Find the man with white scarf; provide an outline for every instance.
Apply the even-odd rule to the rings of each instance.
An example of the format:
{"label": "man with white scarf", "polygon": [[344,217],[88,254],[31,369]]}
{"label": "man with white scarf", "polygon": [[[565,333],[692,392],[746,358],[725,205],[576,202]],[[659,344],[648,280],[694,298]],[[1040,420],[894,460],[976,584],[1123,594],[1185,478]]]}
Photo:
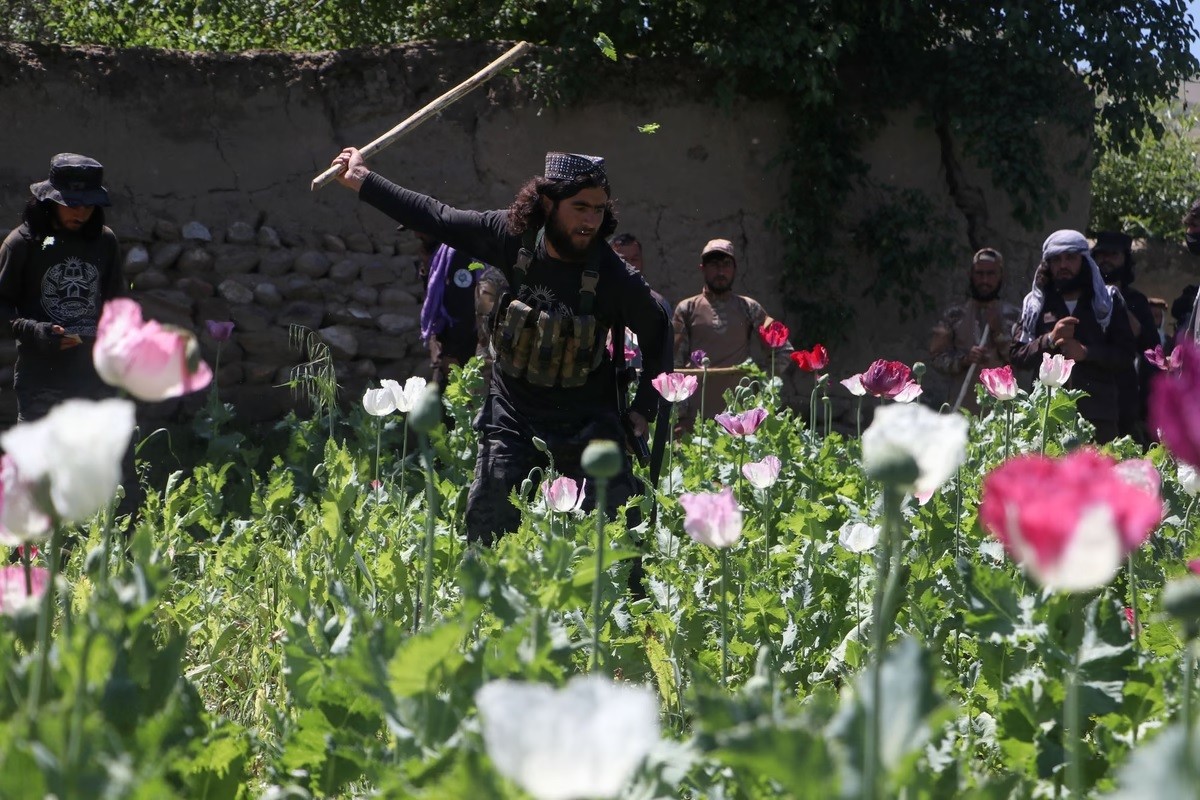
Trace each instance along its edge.
{"label": "man with white scarf", "polygon": [[1080,414],[1096,428],[1096,441],[1104,444],[1118,435],[1118,380],[1120,374],[1136,356],[1136,344],[1120,292],[1116,287],[1106,286],[1100,270],[1090,253],[1089,243],[1080,232],[1061,229],[1050,235],[1043,244],[1042,261],[1036,272],[1032,289],[1023,302],[1021,320],[1013,335],[1012,360],[1015,367],[1036,368],[1045,353],[1059,353],[1075,362],[1068,387],[1086,391],[1088,395],[1077,402]]}

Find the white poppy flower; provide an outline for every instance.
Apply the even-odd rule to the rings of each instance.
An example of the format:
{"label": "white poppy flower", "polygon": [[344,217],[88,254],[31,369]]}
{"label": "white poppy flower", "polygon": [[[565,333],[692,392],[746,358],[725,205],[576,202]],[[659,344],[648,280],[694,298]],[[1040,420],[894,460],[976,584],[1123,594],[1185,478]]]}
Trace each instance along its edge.
{"label": "white poppy flower", "polygon": [[135,424],[135,407],[131,401],[113,398],[99,401],[72,399],[55,406],[45,418],[32,422],[20,423],[0,436],[0,444],[12,458],[22,479],[32,484],[48,480],[51,501],[56,512],[65,521],[76,522],[88,519],[110,502],[121,479],[122,460],[130,441]]}
{"label": "white poppy flower", "polygon": [[920,404],[909,403],[885,406],[877,410],[872,423],[862,435],[863,462],[868,474],[877,478],[909,460],[915,467],[916,478],[900,482],[898,486],[903,491],[920,494],[936,490],[950,478],[965,459],[969,424],[962,415],[941,415]]}
{"label": "white poppy flower", "polygon": [[1180,462],[1177,468],[1177,478],[1184,492],[1193,497],[1200,491],[1200,473],[1194,468],[1184,463]]}
{"label": "white poppy flower", "polygon": [[859,554],[872,550],[877,544],[880,534],[879,528],[860,522],[846,522],[839,530],[838,542],[843,548],[852,553]]}
{"label": "white poppy flower", "polygon": [[34,487],[20,476],[16,462],[7,454],[0,458],[0,521],[0,546],[16,547],[27,542],[45,539],[50,532],[50,518],[37,504],[32,492]]}
{"label": "white poppy flower", "polygon": [[415,408],[418,400],[424,393],[427,387],[427,381],[423,378],[414,376],[407,379],[402,389],[396,381],[384,380],[381,385],[392,390],[395,398],[396,410],[406,415]]}
{"label": "white poppy flower", "polygon": [[366,411],[373,416],[385,416],[396,411],[396,393],[387,386],[376,389],[367,389],[363,396],[363,404]]}
{"label": "white poppy flower", "polygon": [[560,690],[543,684],[498,680],[484,685],[476,695],[486,750],[496,769],[538,800],[577,800],[617,797],[659,739],[658,702],[653,692],[644,687],[620,684],[599,676],[577,676]]}
{"label": "white poppy flower", "polygon": [[1043,353],[1043,359],[1039,371],[1039,381],[1049,387],[1062,387],[1069,381],[1074,364],[1074,360],[1066,358],[1061,354],[1056,354],[1052,356],[1048,353]]}

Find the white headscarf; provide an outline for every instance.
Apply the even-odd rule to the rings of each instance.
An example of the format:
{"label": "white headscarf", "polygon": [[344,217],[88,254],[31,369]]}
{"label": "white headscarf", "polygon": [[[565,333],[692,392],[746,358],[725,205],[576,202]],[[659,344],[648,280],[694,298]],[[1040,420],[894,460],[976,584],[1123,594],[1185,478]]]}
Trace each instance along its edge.
{"label": "white headscarf", "polygon": [[[1087,239],[1077,231],[1065,229],[1054,232],[1045,240],[1042,250],[1042,261],[1066,253],[1079,253],[1090,269],[1092,281],[1092,304],[1093,312],[1102,330],[1106,330],[1111,320],[1113,303],[1110,287],[1105,284],[1102,273],[1092,257]],[[1044,294],[1035,276],[1032,288],[1023,301],[1019,335],[1020,342],[1026,343],[1034,339],[1044,303]]]}

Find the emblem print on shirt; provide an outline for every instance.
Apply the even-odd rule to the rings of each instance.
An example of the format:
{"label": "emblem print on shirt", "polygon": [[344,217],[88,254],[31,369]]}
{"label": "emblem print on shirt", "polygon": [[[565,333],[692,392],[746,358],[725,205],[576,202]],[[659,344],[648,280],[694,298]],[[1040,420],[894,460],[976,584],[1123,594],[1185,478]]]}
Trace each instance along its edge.
{"label": "emblem print on shirt", "polygon": [[554,313],[559,316],[568,317],[573,316],[574,312],[566,304],[558,302],[554,293],[550,288],[543,285],[523,286],[520,293],[522,300],[532,307]]}
{"label": "emblem print on shirt", "polygon": [[[51,321],[75,333],[94,333],[99,310],[99,271],[97,267],[76,257],[71,257],[49,268],[43,278],[41,290],[42,305]],[[85,329],[75,329],[70,326],[85,321]]]}
{"label": "emblem print on shirt", "polygon": [[459,288],[462,289],[468,288],[472,282],[472,277],[471,272],[466,269],[459,269],[454,273],[453,278],[454,285]]}

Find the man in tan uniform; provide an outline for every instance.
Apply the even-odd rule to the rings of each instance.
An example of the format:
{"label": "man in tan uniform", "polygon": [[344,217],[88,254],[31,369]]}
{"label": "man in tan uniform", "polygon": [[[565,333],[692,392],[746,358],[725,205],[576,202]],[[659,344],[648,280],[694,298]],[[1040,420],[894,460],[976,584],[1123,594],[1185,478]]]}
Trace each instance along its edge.
{"label": "man in tan uniform", "polygon": [[[994,248],[983,248],[974,255],[969,273],[969,298],[965,303],[949,308],[934,328],[929,348],[931,366],[949,378],[949,402],[954,402],[971,365],[975,365],[972,375],[972,382],[978,381],[979,370],[999,367],[1010,363],[1009,354],[1013,328],[1020,318],[1020,308],[1000,299],[1004,275],[1004,259]],[[979,411],[973,387],[968,387],[962,406],[973,412]],[[988,333],[986,341],[980,345],[986,325]]]}
{"label": "man in tan uniform", "polygon": [[[676,306],[673,317],[675,344],[675,363],[677,367],[691,366],[691,354],[699,349],[707,355],[710,368],[731,367],[741,364],[751,356],[752,345],[759,340],[759,329],[773,321],[759,303],[752,298],[735,294],[732,289],[737,267],[733,243],[725,239],[712,239],[702,250],[700,268],[704,277],[705,286],[701,293],[683,300]],[[787,363],[786,355],[794,350],[789,342],[777,349],[777,371]]]}

